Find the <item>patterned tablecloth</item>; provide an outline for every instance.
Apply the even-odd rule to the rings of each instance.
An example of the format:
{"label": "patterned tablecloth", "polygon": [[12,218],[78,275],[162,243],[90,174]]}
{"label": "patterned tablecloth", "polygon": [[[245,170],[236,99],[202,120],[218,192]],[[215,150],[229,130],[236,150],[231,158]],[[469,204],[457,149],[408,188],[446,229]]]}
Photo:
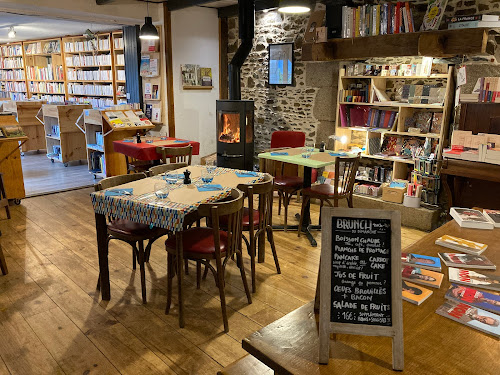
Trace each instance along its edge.
{"label": "patterned tablecloth", "polygon": [[[256,176],[244,177],[237,176],[236,172],[248,173],[248,171],[242,171],[226,168],[216,168],[212,184],[220,184],[224,189],[216,191],[198,191],[197,186],[204,184],[201,180],[201,176],[204,166],[189,166],[192,183],[188,185],[183,185],[183,179],[179,179],[175,185],[170,185],[171,190],[167,199],[158,199],[155,194],[155,184],[164,180],[165,176],[161,175],[136,181],[121,185],[111,189],[134,189],[131,195],[110,196],[106,194],[106,190],[92,193],[91,198],[94,209],[96,213],[150,225],[167,229],[173,232],[182,231],[185,216],[196,210],[198,206],[204,203],[214,202],[227,197],[230,193],[231,188],[236,188],[238,184],[247,184],[262,181],[264,177],[264,173],[256,173]],[[182,174],[186,168],[168,172],[169,175]]]}

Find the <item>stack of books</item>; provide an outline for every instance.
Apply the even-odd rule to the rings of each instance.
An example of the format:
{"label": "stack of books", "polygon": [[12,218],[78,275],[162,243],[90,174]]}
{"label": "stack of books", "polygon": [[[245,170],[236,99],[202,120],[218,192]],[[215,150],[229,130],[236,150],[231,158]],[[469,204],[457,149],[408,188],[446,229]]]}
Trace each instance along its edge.
{"label": "stack of books", "polygon": [[455,29],[478,28],[483,28],[481,27],[490,28],[496,28],[500,27],[500,20],[498,15],[477,14],[479,15],[469,15],[455,16],[447,19],[448,25],[448,29]]}

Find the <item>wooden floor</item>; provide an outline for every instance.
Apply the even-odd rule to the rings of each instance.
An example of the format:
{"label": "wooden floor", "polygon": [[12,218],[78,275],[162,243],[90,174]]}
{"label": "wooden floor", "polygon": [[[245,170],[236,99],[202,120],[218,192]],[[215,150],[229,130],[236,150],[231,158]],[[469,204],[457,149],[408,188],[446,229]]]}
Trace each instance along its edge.
{"label": "wooden floor", "polygon": [[[282,275],[276,275],[269,247],[265,263],[257,265],[258,292],[253,295],[253,303],[248,306],[236,265],[228,266],[226,290],[230,332],[224,335],[217,289],[212,278],[208,277],[197,291],[194,285],[194,266],[185,280],[186,328],[179,329],[175,297],[170,315],[164,315],[166,296],[166,255],[160,239],[154,246],[146,273],[148,297],[148,305],[141,304],[139,271],[132,271],[131,248],[114,240],[110,247],[111,301],[102,303],[95,289],[98,273],[94,218],[89,195],[92,190],[87,188],[52,195],[24,199],[21,206],[12,207],[12,220],[4,220],[4,211],[0,212],[1,239],[10,273],[0,278],[0,374],[197,374],[211,374],[246,354],[241,347],[241,340],[253,332],[312,300],[314,296],[320,249],[310,247],[303,235],[299,240],[295,232],[276,232],[275,237]],[[403,229],[403,248],[419,239],[424,233],[411,229]],[[293,201],[289,220],[298,210],[298,204]],[[313,206],[313,218],[317,220],[317,206]],[[273,222],[278,223],[282,218],[274,214]],[[248,257],[246,265],[249,274]]]}
{"label": "wooden floor", "polygon": [[53,164],[43,151],[40,153],[28,152],[21,158],[22,164],[26,196],[32,196],[56,192],[93,185],[95,182],[92,175],[88,172],[88,166],[85,160],[78,162],[70,162],[68,167],[64,167],[63,163],[55,162]]}

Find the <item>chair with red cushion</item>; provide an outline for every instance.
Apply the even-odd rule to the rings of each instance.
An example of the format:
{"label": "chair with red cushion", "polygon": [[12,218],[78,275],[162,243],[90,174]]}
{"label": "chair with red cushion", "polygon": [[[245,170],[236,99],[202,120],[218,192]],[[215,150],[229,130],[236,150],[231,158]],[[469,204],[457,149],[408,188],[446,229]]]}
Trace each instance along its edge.
{"label": "chair with red cushion", "polygon": [[[225,281],[224,274],[227,263],[236,256],[236,262],[239,268],[249,305],[252,303],[251,297],[246,278],[242,255],[242,219],[244,198],[242,192],[232,188],[230,197],[220,202],[201,204],[197,210],[199,217],[205,217],[212,227],[193,227],[183,231],[182,238],[183,258],[196,261],[199,276],[202,264],[212,271],[219,291],[225,332],[229,331],[225,297]],[[167,262],[167,303],[165,313],[169,314],[172,298],[172,280],[176,271],[176,236],[171,236],[166,240]],[[223,230],[219,229],[220,217],[227,216],[227,228]],[[215,260],[215,268],[210,264],[210,260]],[[184,318],[179,316],[180,322]],[[179,296],[180,301],[183,296]]]}
{"label": "chair with red cushion", "polygon": [[[327,202],[328,205],[332,207],[338,207],[338,199],[346,199],[349,207],[353,208],[352,199],[353,190],[356,174],[360,160],[360,154],[356,157],[350,158],[337,158],[335,165],[335,170],[334,185],[328,184],[324,184],[314,185],[308,188],[302,190],[303,199],[301,211],[301,218],[299,223],[298,232],[299,238],[301,233],[305,208],[311,198],[320,199],[320,213],[324,202]],[[321,224],[321,213],[319,223]],[[330,200],[334,201],[333,206]]]}
{"label": "chair with red cushion", "polygon": [[[167,234],[167,230],[161,228],[151,227],[146,224],[137,223],[126,219],[114,218],[108,218],[107,231],[107,243],[113,239],[121,240],[131,245],[133,258],[133,269],[136,270],[136,261],[139,262],[141,278],[141,284],[142,298],[144,305],[147,301],[146,294],[145,271],[144,263],[148,261],[149,255],[153,242],[159,238]],[[146,177],[145,173],[136,173],[132,174],[122,175],[102,179],[99,183],[95,185],[95,191],[99,191],[138,180]],[[146,248],[144,248],[144,241],[148,241]]]}

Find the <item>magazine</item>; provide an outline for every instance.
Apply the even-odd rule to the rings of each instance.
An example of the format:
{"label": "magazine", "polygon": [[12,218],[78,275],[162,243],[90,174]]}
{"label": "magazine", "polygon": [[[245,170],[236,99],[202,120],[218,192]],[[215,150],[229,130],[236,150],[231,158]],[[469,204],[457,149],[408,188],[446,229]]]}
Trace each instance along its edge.
{"label": "magazine", "polygon": [[445,298],[459,302],[461,302],[490,311],[496,313],[500,313],[500,295],[486,292],[483,292],[473,288],[456,284],[452,284],[446,293]]}
{"label": "magazine", "polygon": [[495,270],[496,266],[487,258],[485,256],[468,254],[454,253],[438,253],[439,256],[448,267],[474,268],[483,269],[488,269]]}
{"label": "magazine", "polygon": [[403,265],[416,265],[422,268],[438,271],[441,270],[441,263],[440,258],[410,253],[401,253],[401,261]]}
{"label": "magazine", "polygon": [[493,229],[494,226],[480,211],[472,209],[452,207],[450,210],[450,214],[461,227],[469,228],[482,229]]}
{"label": "magazine", "polygon": [[402,298],[406,301],[414,304],[419,305],[427,299],[433,293],[432,291],[417,285],[402,280]]}
{"label": "magazine", "polygon": [[466,253],[477,255],[479,255],[487,249],[488,245],[456,237],[448,235],[443,236],[438,238],[435,243],[441,246]]}
{"label": "magazine", "polygon": [[491,222],[494,224],[494,227],[500,227],[500,210],[492,210],[485,209],[483,212],[484,216]]}
{"label": "magazine", "polygon": [[181,71],[182,85],[185,86],[196,86],[201,85],[199,77],[200,73],[199,65],[191,64],[184,64],[182,65],[181,66]]}
{"label": "magazine", "polygon": [[494,290],[500,292],[500,276],[489,274],[484,274],[476,272],[471,270],[465,269],[460,269],[451,267],[448,269],[449,277],[449,281],[453,283],[458,283],[466,285],[474,286],[486,289]]}
{"label": "magazine", "polygon": [[440,288],[444,275],[444,274],[417,267],[409,266],[403,266],[402,271],[402,278],[409,281],[420,284],[436,288]]}
{"label": "magazine", "polygon": [[475,329],[492,335],[496,337],[500,337],[500,316],[482,309],[477,308],[463,303],[448,300],[436,310],[436,313]]}

